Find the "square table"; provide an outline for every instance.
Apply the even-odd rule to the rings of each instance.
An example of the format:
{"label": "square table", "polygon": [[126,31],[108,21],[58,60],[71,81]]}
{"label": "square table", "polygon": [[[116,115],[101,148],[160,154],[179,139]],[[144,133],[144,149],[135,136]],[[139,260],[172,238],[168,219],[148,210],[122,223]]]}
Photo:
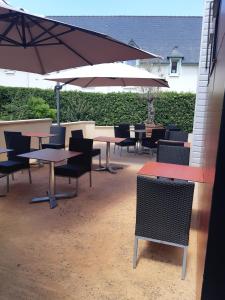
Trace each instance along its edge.
{"label": "square table", "polygon": [[49,133],[37,132],[23,132],[22,134],[23,136],[34,137],[38,138],[39,151],[41,148],[42,150],[42,139],[45,138],[52,137],[56,135],[54,134]]}
{"label": "square table", "polygon": [[122,166],[114,166],[110,165],[109,161],[110,159],[110,143],[119,143],[125,140],[125,138],[108,137],[106,136],[99,136],[93,139],[95,140],[93,141],[104,142],[106,143],[106,163],[105,167],[99,168],[95,170],[98,171],[107,171],[113,174],[116,174],[116,169],[122,169]]}
{"label": "square table", "polygon": [[48,196],[44,197],[33,198],[30,203],[35,203],[49,201],[50,205],[50,208],[53,208],[57,206],[56,198],[57,199],[66,198],[70,198],[76,196],[76,193],[57,193],[56,195],[55,188],[55,178],[54,169],[55,163],[57,163],[66,160],[66,159],[80,155],[82,153],[78,152],[69,151],[62,149],[51,149],[47,148],[45,149],[39,150],[19,155],[18,156],[32,159],[36,159],[45,161],[50,163],[49,165],[50,169],[49,176],[49,185]]}
{"label": "square table", "polygon": [[138,171],[138,175],[151,176],[157,176],[169,178],[174,179],[178,179],[185,180],[202,183],[204,182],[204,179],[203,168],[199,167],[195,167],[183,165],[155,162],[148,162]]}

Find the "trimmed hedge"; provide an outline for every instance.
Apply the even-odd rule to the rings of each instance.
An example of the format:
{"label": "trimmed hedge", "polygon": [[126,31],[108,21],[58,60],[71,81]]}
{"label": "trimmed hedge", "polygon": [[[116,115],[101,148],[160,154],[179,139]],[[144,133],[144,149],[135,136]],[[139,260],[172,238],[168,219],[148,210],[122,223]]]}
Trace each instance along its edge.
{"label": "trimmed hedge", "polygon": [[[147,119],[147,102],[143,95],[132,93],[110,93],[106,94],[100,93],[93,93],[69,91],[61,91],[61,122],[67,122],[81,120],[94,120],[97,125],[113,125],[124,122],[128,122],[132,124],[143,122]],[[161,92],[157,94],[155,102],[154,103],[156,115],[155,116],[155,122],[166,125],[170,123],[175,123],[183,129],[189,132],[192,132],[195,100],[195,94],[187,93]],[[0,114],[2,114],[5,105],[14,102],[21,101],[21,110],[23,106],[22,103],[26,102],[29,97],[33,96],[42,98],[49,104],[51,108],[55,108],[55,101],[54,92],[51,90],[47,90],[27,88],[20,88],[0,87]]]}

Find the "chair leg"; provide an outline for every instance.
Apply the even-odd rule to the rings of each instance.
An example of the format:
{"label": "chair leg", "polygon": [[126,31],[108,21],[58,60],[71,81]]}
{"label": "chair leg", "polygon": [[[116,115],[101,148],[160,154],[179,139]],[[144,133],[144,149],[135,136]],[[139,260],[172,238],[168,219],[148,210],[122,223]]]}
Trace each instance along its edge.
{"label": "chair leg", "polygon": [[9,175],[7,175],[6,178],[7,182],[6,183],[6,188],[8,194],[9,191]]}
{"label": "chair leg", "polygon": [[116,145],[115,143],[114,146],[114,152],[115,154]]}
{"label": "chair leg", "polygon": [[181,279],[184,280],[185,278],[186,272],[187,258],[188,247],[184,247],[183,257],[182,266],[182,274]]}
{"label": "chair leg", "polygon": [[78,178],[76,178],[76,197],[78,194]]}
{"label": "chair leg", "polygon": [[90,170],[89,174],[90,186],[91,188],[92,186],[92,172]]}
{"label": "chair leg", "polygon": [[122,156],[122,147],[120,147],[120,156]]}
{"label": "chair leg", "polygon": [[[101,167],[101,154],[99,154],[99,167]],[[115,148],[114,147],[114,149],[115,149]],[[115,154],[115,151],[114,152]]]}
{"label": "chair leg", "polygon": [[135,235],[134,245],[134,249],[133,260],[133,268],[136,268],[137,259],[138,249],[138,239]]}
{"label": "chair leg", "polygon": [[15,180],[14,175],[14,173],[12,173],[11,175],[13,182]]}
{"label": "chair leg", "polygon": [[28,169],[29,179],[29,183],[32,184],[32,182],[31,171],[29,167]]}

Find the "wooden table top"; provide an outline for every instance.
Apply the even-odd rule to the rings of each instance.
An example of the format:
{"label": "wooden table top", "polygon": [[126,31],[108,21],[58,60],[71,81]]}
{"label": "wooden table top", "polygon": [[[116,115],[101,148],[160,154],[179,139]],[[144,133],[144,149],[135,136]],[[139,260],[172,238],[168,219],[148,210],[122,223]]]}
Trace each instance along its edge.
{"label": "wooden table top", "polygon": [[182,165],[173,164],[156,162],[148,162],[138,171],[138,175],[151,176],[157,176],[170,178],[175,179],[187,180],[195,182],[204,182],[203,169],[199,167],[195,167]]}
{"label": "wooden table top", "polygon": [[8,152],[13,151],[12,149],[8,149],[3,147],[0,147],[0,154]]}
{"label": "wooden table top", "polygon": [[56,134],[47,133],[41,132],[23,132],[22,135],[25,136],[34,137],[45,138],[55,136]]}
{"label": "wooden table top", "polygon": [[94,141],[104,142],[115,143],[119,143],[125,140],[127,138],[119,138],[111,137],[103,136],[99,136],[95,138],[94,137]]}
{"label": "wooden table top", "polygon": [[80,155],[82,153],[78,152],[69,151],[62,149],[53,149],[48,148],[40,150],[25,153],[17,156],[33,159],[36,159],[45,161],[54,162],[59,162],[67,159],[73,157]]}

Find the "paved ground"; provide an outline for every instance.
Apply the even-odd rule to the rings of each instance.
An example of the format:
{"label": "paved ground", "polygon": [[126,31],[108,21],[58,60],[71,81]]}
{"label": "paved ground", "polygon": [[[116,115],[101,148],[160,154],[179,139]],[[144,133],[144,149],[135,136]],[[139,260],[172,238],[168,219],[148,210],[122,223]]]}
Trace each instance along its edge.
{"label": "paved ground", "polygon": [[[196,236],[195,225],[196,207],[196,200],[194,206],[192,227],[189,246],[187,275],[185,281],[180,280],[182,251],[173,247],[144,242],[140,242],[139,259],[137,270],[132,270],[133,240],[134,236],[136,189],[136,172],[150,157],[131,154],[125,154],[120,158],[113,155],[113,159],[125,163],[125,168],[116,174],[93,172],[93,188],[89,188],[87,175],[83,176],[80,182],[79,196],[73,199],[59,201],[57,208],[50,210],[47,203],[29,205],[30,197],[45,195],[48,183],[48,167],[40,168],[32,167],[33,184],[29,186],[27,173],[17,173],[8,196],[0,199],[0,300],[61,300],[66,299],[87,300],[91,299],[102,300],[176,300],[195,300]],[[62,191],[73,189],[73,185],[68,185],[67,179],[57,179],[57,188]],[[3,188],[3,178],[0,187]]]}

